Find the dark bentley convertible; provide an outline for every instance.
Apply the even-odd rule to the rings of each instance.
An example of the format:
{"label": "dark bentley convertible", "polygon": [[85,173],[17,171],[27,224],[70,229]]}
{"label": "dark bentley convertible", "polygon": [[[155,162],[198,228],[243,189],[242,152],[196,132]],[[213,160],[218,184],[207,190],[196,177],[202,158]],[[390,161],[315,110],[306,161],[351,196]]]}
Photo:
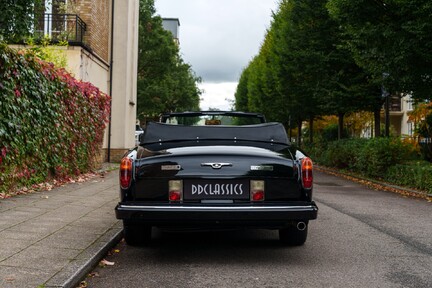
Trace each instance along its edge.
{"label": "dark bentley convertible", "polygon": [[290,146],[283,124],[277,123],[265,123],[264,117],[259,114],[236,112],[187,112],[163,115],[161,123],[152,122],[147,125],[145,132],[140,138],[140,145],[127,153],[121,162],[120,176],[121,198],[116,210],[116,217],[123,220],[125,241],[131,245],[148,244],[151,239],[152,227],[169,228],[204,228],[209,229],[249,227],[254,228],[279,229],[279,236],[282,243],[290,245],[301,245],[306,241],[309,220],[316,219],[318,208],[312,200],[312,161],[301,152]]}

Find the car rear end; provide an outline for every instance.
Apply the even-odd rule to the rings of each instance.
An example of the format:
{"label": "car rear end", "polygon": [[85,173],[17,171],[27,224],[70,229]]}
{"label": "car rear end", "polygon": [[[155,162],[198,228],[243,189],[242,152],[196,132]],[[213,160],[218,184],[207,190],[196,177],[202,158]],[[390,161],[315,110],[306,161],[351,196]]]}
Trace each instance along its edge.
{"label": "car rear end", "polygon": [[307,231],[308,221],[317,217],[317,208],[311,200],[312,190],[312,163],[294,158],[288,149],[280,153],[261,148],[242,146],[200,146],[169,149],[162,152],[150,153],[141,146],[123,159],[120,172],[121,200],[116,209],[117,218],[124,220],[126,241],[132,245],[138,239],[147,239],[152,226],[165,227],[225,228],[230,227],[247,227],[289,230],[294,226],[294,231]]}

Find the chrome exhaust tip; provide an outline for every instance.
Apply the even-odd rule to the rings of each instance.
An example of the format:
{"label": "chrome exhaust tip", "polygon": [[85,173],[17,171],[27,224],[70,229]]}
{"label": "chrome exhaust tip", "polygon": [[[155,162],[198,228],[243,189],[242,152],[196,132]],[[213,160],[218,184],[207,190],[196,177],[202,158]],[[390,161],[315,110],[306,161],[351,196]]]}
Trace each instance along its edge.
{"label": "chrome exhaust tip", "polygon": [[298,222],[296,226],[296,227],[299,231],[303,231],[307,228],[307,224],[304,222]]}

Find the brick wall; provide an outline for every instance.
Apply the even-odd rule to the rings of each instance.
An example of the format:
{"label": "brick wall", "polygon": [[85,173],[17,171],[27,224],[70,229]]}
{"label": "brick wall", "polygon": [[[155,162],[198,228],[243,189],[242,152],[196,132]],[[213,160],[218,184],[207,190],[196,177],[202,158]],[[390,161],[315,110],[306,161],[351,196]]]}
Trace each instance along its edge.
{"label": "brick wall", "polygon": [[84,40],[87,45],[100,57],[107,62],[109,62],[109,44],[110,22],[110,6],[111,0],[68,0],[68,10],[72,13],[77,13],[87,25],[87,29]]}
{"label": "brick wall", "polygon": [[[129,149],[110,149],[110,162],[113,163],[119,163],[125,154],[128,150]],[[102,158],[104,162],[108,162],[108,149],[106,148],[105,147],[102,151],[101,160]]]}

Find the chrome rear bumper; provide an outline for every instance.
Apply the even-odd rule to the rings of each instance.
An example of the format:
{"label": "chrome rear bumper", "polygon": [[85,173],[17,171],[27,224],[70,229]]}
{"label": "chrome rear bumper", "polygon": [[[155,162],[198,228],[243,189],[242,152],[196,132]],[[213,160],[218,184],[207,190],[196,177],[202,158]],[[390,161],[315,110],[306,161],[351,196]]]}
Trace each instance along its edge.
{"label": "chrome rear bumper", "polygon": [[230,205],[156,205],[132,205],[119,203],[115,209],[117,219],[130,220],[142,222],[151,225],[177,224],[212,223],[238,224],[242,223],[247,224],[252,224],[255,226],[267,226],[282,225],[287,222],[295,220],[312,220],[317,218],[318,208],[314,202],[311,202],[306,205],[259,205],[238,206]]}

